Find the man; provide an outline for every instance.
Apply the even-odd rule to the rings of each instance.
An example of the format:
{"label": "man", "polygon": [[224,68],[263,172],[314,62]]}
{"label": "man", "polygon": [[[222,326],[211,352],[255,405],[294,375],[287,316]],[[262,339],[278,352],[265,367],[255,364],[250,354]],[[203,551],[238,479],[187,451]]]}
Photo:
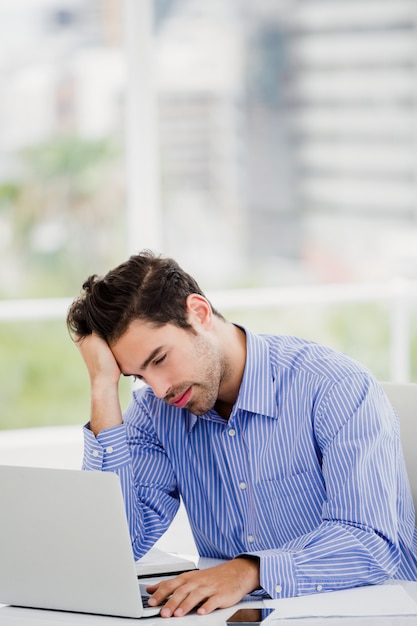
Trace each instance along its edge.
{"label": "man", "polygon": [[[208,570],[185,573],[151,588],[151,603],[158,604],[171,595],[160,614],[165,617],[183,615],[199,605],[199,615],[234,604],[252,590],[278,598],[384,582],[388,577],[417,580],[417,536],[413,504],[400,445],[398,421],[381,387],[367,370],[344,355],[317,344],[292,337],[257,335],[225,320],[211,305],[194,279],[172,261],[142,251],[103,277],[91,276],[69,310],[67,322],[88,369],[91,383],[91,419],[85,430],[85,469],[115,472],[120,476],[135,557],[142,557],[170,525],[182,497],[200,555],[228,560]],[[144,382],[122,417],[118,394],[120,375],[134,376]]]}

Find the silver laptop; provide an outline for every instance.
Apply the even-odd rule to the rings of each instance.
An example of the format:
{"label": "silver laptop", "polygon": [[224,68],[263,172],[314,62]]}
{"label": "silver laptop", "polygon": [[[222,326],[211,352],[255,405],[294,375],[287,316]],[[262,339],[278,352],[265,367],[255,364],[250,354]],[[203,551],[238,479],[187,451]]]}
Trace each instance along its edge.
{"label": "silver laptop", "polygon": [[161,607],[144,607],[140,592],[119,479],[114,473],[8,466],[0,466],[1,511],[0,516],[0,603],[28,607],[138,618],[158,614]]}

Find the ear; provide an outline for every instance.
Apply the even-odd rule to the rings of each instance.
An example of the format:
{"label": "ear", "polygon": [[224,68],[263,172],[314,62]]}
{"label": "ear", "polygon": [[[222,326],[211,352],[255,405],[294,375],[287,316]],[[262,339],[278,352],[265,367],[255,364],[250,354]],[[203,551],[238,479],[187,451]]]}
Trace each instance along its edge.
{"label": "ear", "polygon": [[210,305],[206,298],[198,294],[190,294],[186,300],[186,306],[190,323],[193,325],[202,326],[206,330],[212,327],[213,319],[213,313]]}

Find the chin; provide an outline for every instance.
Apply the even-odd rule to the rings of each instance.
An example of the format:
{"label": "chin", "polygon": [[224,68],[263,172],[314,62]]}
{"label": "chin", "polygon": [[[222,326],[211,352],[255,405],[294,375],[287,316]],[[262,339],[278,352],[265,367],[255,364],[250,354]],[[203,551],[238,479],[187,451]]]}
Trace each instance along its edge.
{"label": "chin", "polygon": [[207,408],[195,407],[191,406],[187,406],[187,409],[195,415],[200,416],[204,415],[213,407]]}

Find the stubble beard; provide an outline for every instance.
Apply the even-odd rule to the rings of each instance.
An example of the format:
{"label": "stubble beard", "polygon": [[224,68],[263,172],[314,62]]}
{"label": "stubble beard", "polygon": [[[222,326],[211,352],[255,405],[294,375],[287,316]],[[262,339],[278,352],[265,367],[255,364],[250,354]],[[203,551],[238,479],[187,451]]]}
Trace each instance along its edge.
{"label": "stubble beard", "polygon": [[199,336],[195,343],[195,354],[197,358],[204,362],[204,367],[199,375],[199,379],[204,382],[193,384],[193,396],[188,404],[186,408],[196,415],[201,416],[213,409],[218,399],[221,386],[224,381],[228,376],[231,370],[230,366],[223,354],[204,338]]}

